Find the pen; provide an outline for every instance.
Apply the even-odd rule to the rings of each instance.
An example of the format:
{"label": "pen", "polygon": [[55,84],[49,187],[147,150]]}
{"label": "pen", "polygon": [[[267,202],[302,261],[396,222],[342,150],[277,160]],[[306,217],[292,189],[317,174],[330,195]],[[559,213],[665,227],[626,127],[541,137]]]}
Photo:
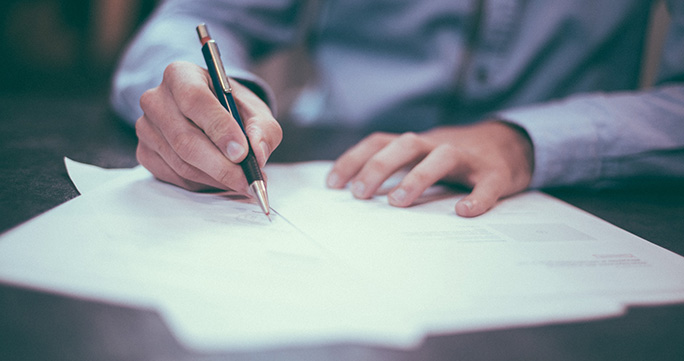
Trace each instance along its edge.
{"label": "pen", "polygon": [[248,142],[248,153],[246,157],[240,164],[245,175],[251,190],[259,203],[260,207],[267,216],[270,214],[270,209],[265,184],[253,150],[246,133],[245,128],[240,116],[234,99],[232,93],[232,89],[221,60],[220,53],[217,44],[211,37],[205,24],[199,24],[196,29],[202,45],[202,51],[213,85],[216,95],[219,101],[223,106],[233,117],[239,125]]}

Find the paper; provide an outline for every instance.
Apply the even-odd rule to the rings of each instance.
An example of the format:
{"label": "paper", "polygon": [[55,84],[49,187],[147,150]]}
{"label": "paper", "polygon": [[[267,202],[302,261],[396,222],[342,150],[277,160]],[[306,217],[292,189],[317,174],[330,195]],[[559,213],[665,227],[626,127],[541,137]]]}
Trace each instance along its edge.
{"label": "paper", "polygon": [[464,331],[614,316],[622,313],[627,305],[684,301],[684,259],[543,193],[531,192],[504,200],[486,215],[468,220],[455,215],[453,208],[458,196],[437,187],[430,190],[416,206],[403,209],[389,206],[383,195],[367,201],[355,200],[348,191],[326,189],[323,178],[332,164],[324,162],[266,166],[272,214],[270,223],[253,201],[232,195],[192,193],[155,180],[142,167],[107,175],[77,163],[68,163],[70,174],[82,195],[0,237],[0,281],[77,296],[157,309],[183,344],[196,350],[247,350],[257,348],[341,342],[358,342],[410,348],[430,333]]}

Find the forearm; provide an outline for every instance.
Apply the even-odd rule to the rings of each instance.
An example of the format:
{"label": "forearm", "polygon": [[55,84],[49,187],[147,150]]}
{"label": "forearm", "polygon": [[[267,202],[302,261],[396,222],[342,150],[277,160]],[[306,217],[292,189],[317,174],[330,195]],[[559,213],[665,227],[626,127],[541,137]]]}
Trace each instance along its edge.
{"label": "forearm", "polygon": [[111,103],[114,110],[128,122],[132,123],[143,114],[138,102],[143,92],[160,84],[165,67],[175,61],[187,61],[205,67],[195,29],[199,23],[207,23],[214,37],[224,50],[222,56],[228,76],[237,79],[262,98],[273,110],[275,106],[273,93],[265,82],[247,70],[250,63],[249,46],[244,39],[232,32],[212,7],[195,4],[196,11],[187,11],[188,3],[169,1],[160,6],[150,18],[128,47],[119,64],[112,82]]}
{"label": "forearm", "polygon": [[570,185],[587,185],[598,186],[630,179],[655,178],[684,178],[684,86],[669,86],[642,92],[610,94],[589,94],[572,97],[562,101],[501,112],[498,116],[525,129],[534,145],[535,169],[531,184],[533,188]]}

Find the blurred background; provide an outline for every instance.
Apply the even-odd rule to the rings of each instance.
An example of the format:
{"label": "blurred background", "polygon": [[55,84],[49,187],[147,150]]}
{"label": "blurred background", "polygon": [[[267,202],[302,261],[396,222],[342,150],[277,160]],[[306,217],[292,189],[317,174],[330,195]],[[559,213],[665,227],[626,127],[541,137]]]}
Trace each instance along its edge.
{"label": "blurred background", "polygon": [[[1,0],[0,5],[0,98],[13,99],[29,95],[52,98],[91,99],[106,100],[113,71],[119,58],[127,43],[160,0]],[[280,109],[287,109],[307,77],[301,71],[284,71],[304,61],[302,48],[278,54],[259,65],[253,70],[268,81],[275,90]]]}
{"label": "blurred background", "polygon": [[[43,96],[106,96],[113,69],[126,43],[160,0],[3,0],[0,4],[0,96],[20,96],[29,93],[37,93]],[[281,54],[258,66],[256,71],[270,82],[278,98],[280,110],[287,108],[296,94],[295,90],[301,83],[302,71],[291,71],[293,64],[302,64],[301,52],[295,51]],[[648,87],[654,77],[664,32],[668,23],[667,14],[661,0],[654,14],[649,42],[649,53],[643,58],[642,85]]]}
{"label": "blurred background", "polygon": [[155,6],[157,0],[3,0],[0,5],[0,95],[23,95],[29,93],[58,96],[105,94],[107,90],[113,68],[121,51],[136,29]]}

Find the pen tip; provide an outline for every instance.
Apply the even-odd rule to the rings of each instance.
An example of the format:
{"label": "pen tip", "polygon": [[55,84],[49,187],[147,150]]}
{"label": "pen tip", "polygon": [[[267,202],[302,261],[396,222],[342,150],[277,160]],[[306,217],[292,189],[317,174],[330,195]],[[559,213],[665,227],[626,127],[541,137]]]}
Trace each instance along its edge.
{"label": "pen tip", "polygon": [[270,208],[266,191],[265,185],[263,180],[258,180],[253,182],[250,186],[251,190],[253,194],[256,198],[262,210],[265,215],[269,216],[270,212]]}

